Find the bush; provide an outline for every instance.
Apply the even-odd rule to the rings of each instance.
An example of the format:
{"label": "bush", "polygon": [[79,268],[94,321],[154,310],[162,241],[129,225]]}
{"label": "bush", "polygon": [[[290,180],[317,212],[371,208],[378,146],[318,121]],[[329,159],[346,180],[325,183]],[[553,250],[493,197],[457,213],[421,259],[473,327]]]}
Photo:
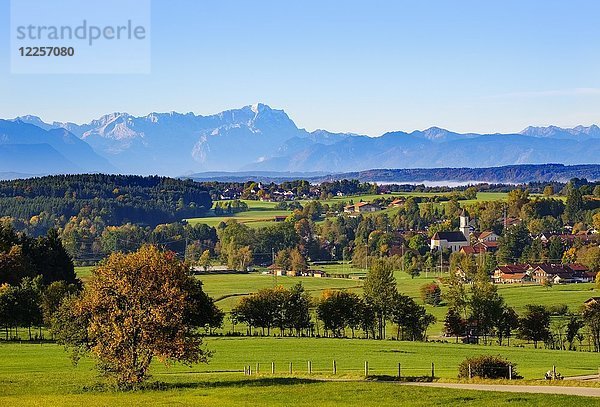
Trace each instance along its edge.
{"label": "bush", "polygon": [[469,364],[471,368],[471,377],[475,377],[491,379],[509,379],[509,366],[512,366],[512,378],[515,379],[519,378],[516,368],[516,365],[512,363],[500,356],[486,355],[482,355],[465,359],[459,366],[459,378],[469,378]]}
{"label": "bush", "polygon": [[433,282],[432,283],[426,284],[421,287],[420,290],[421,297],[425,304],[436,306],[440,305],[441,301],[441,289],[439,285]]}

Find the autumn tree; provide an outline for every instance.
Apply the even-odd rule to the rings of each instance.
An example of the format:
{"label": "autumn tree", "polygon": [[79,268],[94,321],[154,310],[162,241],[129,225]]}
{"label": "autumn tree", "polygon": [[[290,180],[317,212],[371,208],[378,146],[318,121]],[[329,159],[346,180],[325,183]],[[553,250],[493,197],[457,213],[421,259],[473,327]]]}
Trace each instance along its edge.
{"label": "autumn tree", "polygon": [[297,275],[304,272],[308,269],[308,264],[305,257],[302,254],[299,249],[295,248],[290,250],[290,266],[291,270],[295,272]]}
{"label": "autumn tree", "polygon": [[432,282],[421,286],[420,291],[421,297],[424,303],[431,305],[436,306],[440,305],[441,301],[442,292],[440,287],[436,282]]}
{"label": "autumn tree", "polygon": [[200,286],[189,276],[187,267],[171,252],[162,252],[154,246],[144,246],[132,254],[115,253],[99,265],[93,272],[81,295],[63,303],[58,313],[54,329],[59,342],[72,348],[77,355],[81,352],[90,353],[97,359],[97,366],[104,375],[113,380],[121,387],[135,387],[148,378],[148,369],[154,357],[167,364],[178,362],[189,364],[209,361],[210,353],[202,348],[202,339],[197,328],[205,321],[201,313],[206,312],[198,302]]}
{"label": "autumn tree", "polygon": [[548,197],[554,195],[554,189],[552,185],[547,185],[546,187],[545,185],[543,192],[544,196]]}

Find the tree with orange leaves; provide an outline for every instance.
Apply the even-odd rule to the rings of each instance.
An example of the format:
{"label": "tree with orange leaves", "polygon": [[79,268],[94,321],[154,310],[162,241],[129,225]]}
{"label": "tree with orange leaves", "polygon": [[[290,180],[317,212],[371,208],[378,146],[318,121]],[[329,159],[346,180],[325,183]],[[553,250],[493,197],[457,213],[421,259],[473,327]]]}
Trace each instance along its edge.
{"label": "tree with orange leaves", "polygon": [[190,276],[186,267],[172,252],[162,252],[154,246],[144,246],[136,252],[129,254],[115,253],[97,267],[80,296],[64,303],[67,308],[59,310],[59,322],[55,324],[59,341],[79,352],[90,352],[98,361],[97,366],[104,375],[115,380],[119,387],[135,387],[148,378],[148,368],[155,357],[167,364],[178,362],[190,364],[208,361],[211,353],[202,348],[202,339],[197,328],[209,317],[201,314],[213,312],[210,308],[203,307],[198,303],[203,298],[201,285]]}

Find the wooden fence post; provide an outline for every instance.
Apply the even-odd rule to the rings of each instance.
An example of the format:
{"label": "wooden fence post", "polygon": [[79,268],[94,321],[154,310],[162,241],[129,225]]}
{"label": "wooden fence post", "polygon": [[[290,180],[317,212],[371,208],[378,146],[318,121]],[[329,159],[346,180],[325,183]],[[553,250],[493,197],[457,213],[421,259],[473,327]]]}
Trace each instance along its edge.
{"label": "wooden fence post", "polygon": [[289,374],[292,375],[293,373],[293,362],[290,362],[289,365]]}
{"label": "wooden fence post", "polygon": [[336,360],[333,360],[333,373],[334,375],[337,374],[337,367]]}
{"label": "wooden fence post", "polygon": [[271,365],[271,373],[274,374],[275,374],[275,362],[272,362]]}
{"label": "wooden fence post", "polygon": [[364,366],[365,376],[368,377],[369,375],[369,366],[368,361],[365,361]]}
{"label": "wooden fence post", "polygon": [[258,376],[259,373],[260,363],[256,363],[256,367],[255,372]]}
{"label": "wooden fence post", "polygon": [[435,376],[435,371],[434,362],[432,362],[431,365],[431,374],[432,380]]}
{"label": "wooden fence post", "polygon": [[509,376],[509,380],[512,380],[512,366],[513,365],[509,364],[508,369]]}
{"label": "wooden fence post", "polygon": [[401,363],[398,363],[398,379],[402,378],[401,377]]}
{"label": "wooden fence post", "polygon": [[310,374],[312,374],[312,362],[310,361],[307,362],[308,372]]}
{"label": "wooden fence post", "polygon": [[472,371],[471,364],[468,364],[468,375],[469,379],[472,379]]}
{"label": "wooden fence post", "polygon": [[556,367],[554,364],[552,370],[553,373],[552,380],[556,380],[557,376],[556,375]]}

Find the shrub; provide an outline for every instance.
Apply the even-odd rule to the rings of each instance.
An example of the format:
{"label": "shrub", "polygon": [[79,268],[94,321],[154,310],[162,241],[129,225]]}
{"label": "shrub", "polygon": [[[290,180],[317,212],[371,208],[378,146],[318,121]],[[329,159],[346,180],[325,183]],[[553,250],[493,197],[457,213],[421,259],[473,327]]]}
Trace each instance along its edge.
{"label": "shrub", "polygon": [[433,282],[423,285],[420,289],[421,297],[425,304],[433,305],[434,306],[438,306],[441,302],[441,289],[439,285]]}
{"label": "shrub", "polygon": [[469,364],[471,368],[471,377],[476,377],[492,379],[509,379],[509,366],[512,366],[512,379],[520,378],[516,370],[516,365],[512,363],[500,356],[488,355],[482,355],[464,359],[459,366],[459,378],[469,378]]}

